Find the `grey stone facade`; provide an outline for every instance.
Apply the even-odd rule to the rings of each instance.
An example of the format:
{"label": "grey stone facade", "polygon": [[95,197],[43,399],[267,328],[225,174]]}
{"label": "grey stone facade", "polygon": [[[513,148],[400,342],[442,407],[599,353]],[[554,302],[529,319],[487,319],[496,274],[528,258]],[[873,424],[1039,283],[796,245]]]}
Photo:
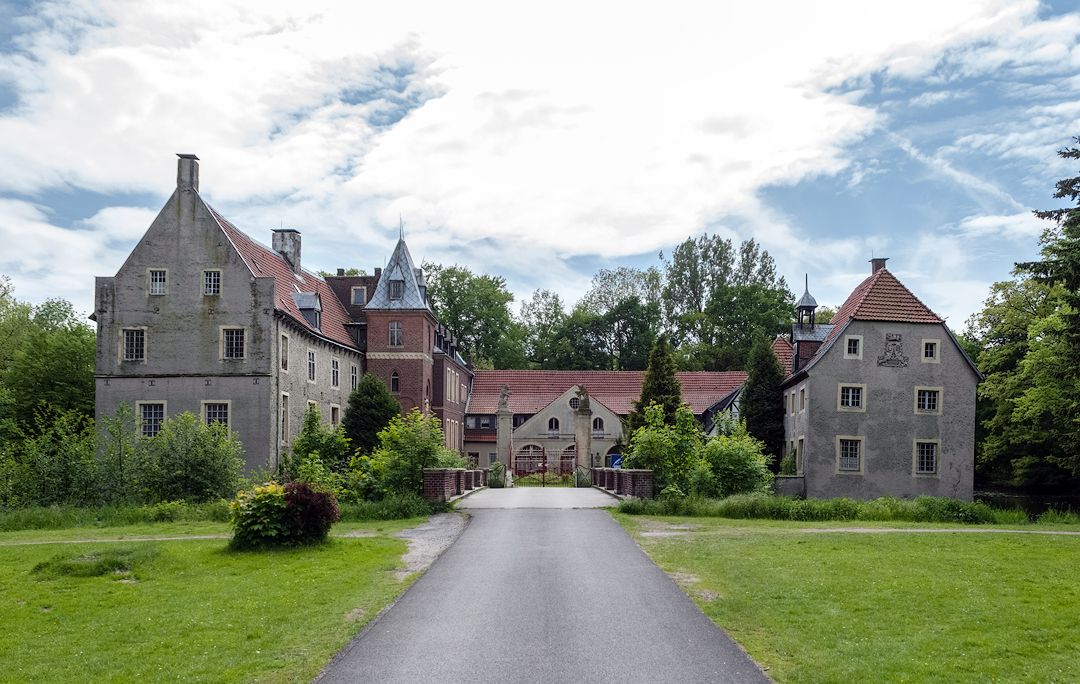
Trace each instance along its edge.
{"label": "grey stone facade", "polygon": [[[877,279],[883,283],[878,292],[856,292],[852,297],[876,297],[880,300],[864,306],[845,304],[834,319],[836,328],[804,366],[798,369],[783,383],[786,451],[796,453],[797,473],[803,481],[786,480],[781,484],[788,493],[802,491],[807,497],[822,498],[843,496],[865,499],[888,495],[903,497],[929,495],[971,500],[973,493],[976,386],[981,376],[942,321],[936,317],[886,272]],[[890,309],[889,299],[899,299],[898,305]],[[914,320],[882,320],[889,317]],[[934,346],[930,356],[926,345]]]}

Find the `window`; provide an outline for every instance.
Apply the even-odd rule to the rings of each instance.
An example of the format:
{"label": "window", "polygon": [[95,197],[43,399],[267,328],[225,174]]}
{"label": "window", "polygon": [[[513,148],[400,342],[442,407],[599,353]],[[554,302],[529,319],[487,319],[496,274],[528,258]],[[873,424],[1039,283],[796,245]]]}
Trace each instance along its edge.
{"label": "window", "polygon": [[569,405],[571,409],[577,410],[580,406],[580,398],[574,397],[569,400]]}
{"label": "window", "polygon": [[355,306],[361,306],[365,305],[367,300],[366,293],[366,287],[351,287],[351,303]]}
{"label": "window", "polygon": [[805,410],[806,406],[806,387],[799,388],[799,412]]}
{"label": "window", "polygon": [[308,350],[307,354],[308,362],[308,382],[315,382],[316,378],[316,352],[313,350]]}
{"label": "window", "polygon": [[838,437],[837,440],[838,459],[837,464],[837,470],[841,473],[861,473],[862,469],[862,437]]}
{"label": "window", "polygon": [[288,443],[289,433],[289,395],[284,392],[281,396],[280,419],[280,439],[283,444]]}
{"label": "window", "polygon": [[165,295],[167,292],[167,270],[151,269],[148,272],[149,285],[148,290],[150,295]]}
{"label": "window", "polygon": [[862,359],[862,336],[856,335],[845,335],[844,358],[846,359]]}
{"label": "window", "polygon": [[159,433],[165,416],[165,402],[137,402],[138,410],[140,421],[141,434],[145,437],[154,437]]}
{"label": "window", "polygon": [[548,429],[549,433],[554,434],[558,434],[560,427],[558,418],[551,417],[548,422]]}
{"label": "window", "polygon": [[392,300],[400,300],[403,298],[404,290],[404,280],[389,280],[389,298]]}
{"label": "window", "polygon": [[926,414],[941,414],[941,388],[915,387],[915,412]]}
{"label": "window", "polygon": [[145,329],[123,329],[123,337],[122,360],[127,361],[145,361]]}
{"label": "window", "polygon": [[922,362],[927,363],[939,363],[939,351],[940,347],[939,340],[925,339],[922,342]]}
{"label": "window", "polygon": [[477,421],[476,416],[466,416],[465,423],[466,429],[476,429],[477,425]]}
{"label": "window", "polygon": [[403,335],[402,326],[399,321],[391,321],[389,324],[389,338],[388,342],[389,346],[403,346]]}
{"label": "window", "polygon": [[939,442],[936,440],[916,440],[914,452],[914,469],[915,475],[937,475],[938,469],[938,456]]}
{"label": "window", "polygon": [[804,471],[804,457],[805,437],[801,436],[798,439],[796,449],[796,475],[802,475]]}
{"label": "window", "polygon": [[332,359],[331,364],[331,385],[335,388],[339,387],[340,375],[340,363],[338,359]]}
{"label": "window", "polygon": [[395,370],[391,375],[390,382],[390,389],[392,393],[396,393],[400,392],[400,379],[398,374]]}
{"label": "window", "polygon": [[787,408],[789,414],[794,415],[795,411],[795,395],[794,391],[787,394]]}
{"label": "window", "polygon": [[492,465],[496,462],[497,458],[497,453],[495,452],[489,452],[488,456],[489,464],[490,465]]}
{"label": "window", "polygon": [[289,336],[282,334],[279,343],[279,349],[280,367],[283,372],[288,372],[289,366],[288,360],[289,348]]}
{"label": "window", "polygon": [[215,296],[220,295],[221,289],[221,270],[205,270],[203,273],[203,296]]}
{"label": "window", "polygon": [[350,372],[350,378],[351,390],[356,390],[358,385],[358,369],[356,365],[351,365]]}
{"label": "window", "polygon": [[602,418],[597,417],[593,419],[592,424],[592,429],[595,434],[603,434],[605,429],[604,422]]}
{"label": "window", "polygon": [[229,402],[202,402],[204,422],[208,425],[216,423],[220,423],[228,427],[229,425]]}
{"label": "window", "polygon": [[838,387],[838,410],[843,411],[865,411],[865,385],[861,384],[840,384]]}
{"label": "window", "polygon": [[245,358],[245,330],[242,328],[222,328],[222,358],[228,360],[241,360]]}
{"label": "window", "polygon": [[339,426],[340,420],[340,407],[332,404],[330,408],[330,416],[331,424],[335,427]]}
{"label": "window", "polygon": [[479,424],[481,429],[490,429],[491,425],[491,420],[490,416],[481,416],[479,420]]}

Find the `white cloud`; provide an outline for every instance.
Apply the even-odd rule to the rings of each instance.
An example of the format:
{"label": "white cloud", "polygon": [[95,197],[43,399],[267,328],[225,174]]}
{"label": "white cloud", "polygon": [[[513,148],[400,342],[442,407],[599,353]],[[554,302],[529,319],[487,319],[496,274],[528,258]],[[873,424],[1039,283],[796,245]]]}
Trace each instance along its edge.
{"label": "white cloud", "polygon": [[[871,73],[884,71],[892,78],[928,77],[947,53],[970,74],[1009,65],[1046,65],[1073,60],[1074,20],[1037,21],[1036,1],[929,1],[873,6],[853,0],[828,6],[675,3],[664,9],[563,2],[528,8],[501,2],[465,8],[450,3],[366,4],[219,1],[154,3],[129,0],[89,0],[45,5],[51,21],[20,37],[21,55],[0,55],[0,79],[17,83],[19,108],[0,118],[0,168],[0,191],[32,194],[64,185],[101,192],[167,192],[173,181],[172,152],[195,152],[203,156],[203,194],[255,237],[281,222],[303,229],[307,253],[369,268],[378,262],[402,213],[415,251],[507,276],[516,287],[554,287],[573,301],[589,280],[562,261],[575,255],[610,258],[654,252],[731,216],[743,237],[755,236],[788,267],[801,269],[817,257],[849,266],[884,238],[812,239],[756,199],[760,188],[850,170],[853,187],[876,166],[852,161],[851,146],[886,122],[859,99]],[[71,239],[101,256],[85,272],[109,273],[119,261],[107,245],[135,239],[153,211],[111,206],[69,231],[48,224],[47,215],[18,219],[18,202],[0,205],[0,223],[34,228],[33,245]],[[57,276],[69,262],[35,261],[11,256],[0,266],[24,278]],[[915,147],[921,159],[955,181],[1008,194]],[[24,294],[50,288],[16,281]],[[1063,115],[1047,113],[1047,128]]]}

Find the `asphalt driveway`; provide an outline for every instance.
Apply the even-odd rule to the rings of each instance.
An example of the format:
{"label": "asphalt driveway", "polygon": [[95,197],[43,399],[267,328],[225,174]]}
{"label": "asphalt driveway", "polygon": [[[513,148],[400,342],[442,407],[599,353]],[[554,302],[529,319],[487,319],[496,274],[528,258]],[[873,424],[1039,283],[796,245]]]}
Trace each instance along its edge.
{"label": "asphalt driveway", "polygon": [[473,507],[468,528],[392,608],[348,645],[324,673],[320,682],[752,682],[769,681],[757,666],[648,558],[604,510],[527,507],[502,509]]}

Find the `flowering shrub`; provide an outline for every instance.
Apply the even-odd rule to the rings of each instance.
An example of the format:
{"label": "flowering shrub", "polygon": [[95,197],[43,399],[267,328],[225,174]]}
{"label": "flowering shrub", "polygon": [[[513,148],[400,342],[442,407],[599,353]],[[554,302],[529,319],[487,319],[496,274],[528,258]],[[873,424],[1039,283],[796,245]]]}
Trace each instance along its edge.
{"label": "flowering shrub", "polygon": [[340,517],[336,499],[332,493],[324,491],[302,482],[294,482],[283,486],[273,481],[256,487],[251,491],[240,491],[230,505],[234,535],[232,541],[233,548],[246,549],[284,545],[292,545],[316,543],[325,539],[332,525]]}

